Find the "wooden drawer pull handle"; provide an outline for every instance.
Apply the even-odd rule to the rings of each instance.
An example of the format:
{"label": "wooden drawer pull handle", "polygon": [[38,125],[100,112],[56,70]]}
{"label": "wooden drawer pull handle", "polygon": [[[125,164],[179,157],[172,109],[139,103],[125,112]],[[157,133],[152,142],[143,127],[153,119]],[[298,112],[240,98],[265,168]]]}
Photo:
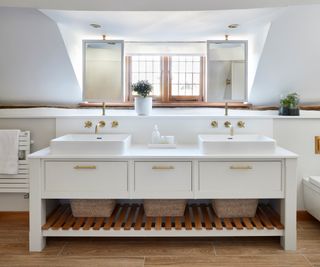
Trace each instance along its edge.
{"label": "wooden drawer pull handle", "polygon": [[230,169],[233,170],[250,170],[254,168],[251,166],[230,166]]}
{"label": "wooden drawer pull handle", "polygon": [[96,166],[94,165],[88,165],[84,166],[80,165],[78,165],[73,168],[75,169],[96,169]]}
{"label": "wooden drawer pull handle", "polygon": [[175,169],[174,166],[153,166],[152,169],[155,170],[171,170]]}

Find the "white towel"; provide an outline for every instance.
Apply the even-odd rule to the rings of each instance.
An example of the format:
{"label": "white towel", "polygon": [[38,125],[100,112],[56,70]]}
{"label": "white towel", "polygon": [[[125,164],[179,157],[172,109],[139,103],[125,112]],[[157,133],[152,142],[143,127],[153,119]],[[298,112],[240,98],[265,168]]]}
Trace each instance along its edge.
{"label": "white towel", "polygon": [[0,130],[0,174],[17,174],[18,172],[18,156],[19,142],[19,138],[20,130]]}

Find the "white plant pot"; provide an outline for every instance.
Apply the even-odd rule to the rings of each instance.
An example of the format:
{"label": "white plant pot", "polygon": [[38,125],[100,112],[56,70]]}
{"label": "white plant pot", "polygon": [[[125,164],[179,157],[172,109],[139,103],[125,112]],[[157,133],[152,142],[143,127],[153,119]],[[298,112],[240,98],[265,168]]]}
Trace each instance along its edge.
{"label": "white plant pot", "polygon": [[149,115],[151,113],[152,107],[152,97],[144,97],[139,96],[135,97],[135,109],[137,114],[140,115]]}

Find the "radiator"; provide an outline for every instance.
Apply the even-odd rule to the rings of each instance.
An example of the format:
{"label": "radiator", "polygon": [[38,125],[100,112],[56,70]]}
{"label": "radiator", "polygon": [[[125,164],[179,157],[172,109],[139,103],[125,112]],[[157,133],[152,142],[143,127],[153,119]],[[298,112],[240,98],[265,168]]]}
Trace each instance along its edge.
{"label": "radiator", "polygon": [[9,174],[0,174],[0,193],[29,193],[29,166],[28,162],[27,157],[30,152],[30,146],[31,142],[30,137],[30,131],[21,131],[19,137],[19,161],[18,174],[11,175]]}

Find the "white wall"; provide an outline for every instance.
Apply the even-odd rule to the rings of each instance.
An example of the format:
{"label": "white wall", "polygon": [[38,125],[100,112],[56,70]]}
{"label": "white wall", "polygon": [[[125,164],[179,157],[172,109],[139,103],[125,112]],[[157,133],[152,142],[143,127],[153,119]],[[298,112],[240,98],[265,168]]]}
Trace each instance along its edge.
{"label": "white wall", "polygon": [[279,145],[292,151],[299,155],[298,162],[298,179],[297,183],[298,197],[298,209],[300,210],[304,209],[303,196],[303,186],[302,181],[303,177],[307,177],[311,175],[320,176],[320,155],[315,153],[314,137],[320,135],[320,124],[319,120],[311,119],[288,119],[286,120],[280,119],[274,121],[274,137]]}
{"label": "white wall", "polygon": [[253,86],[249,99],[249,101],[257,105],[276,104],[279,102],[279,97],[282,92],[295,91],[301,95],[302,102],[320,102],[319,77],[320,53],[320,35],[318,34],[320,25],[320,5],[311,6],[289,7],[279,16],[273,21],[268,35],[256,74],[255,80]]}
{"label": "white wall", "polygon": [[37,10],[28,9],[0,8],[0,38],[1,43],[0,48],[0,103],[39,103],[43,104],[48,103],[77,103],[81,101],[81,91],[76,78],[62,38],[58,28],[54,22]]}

